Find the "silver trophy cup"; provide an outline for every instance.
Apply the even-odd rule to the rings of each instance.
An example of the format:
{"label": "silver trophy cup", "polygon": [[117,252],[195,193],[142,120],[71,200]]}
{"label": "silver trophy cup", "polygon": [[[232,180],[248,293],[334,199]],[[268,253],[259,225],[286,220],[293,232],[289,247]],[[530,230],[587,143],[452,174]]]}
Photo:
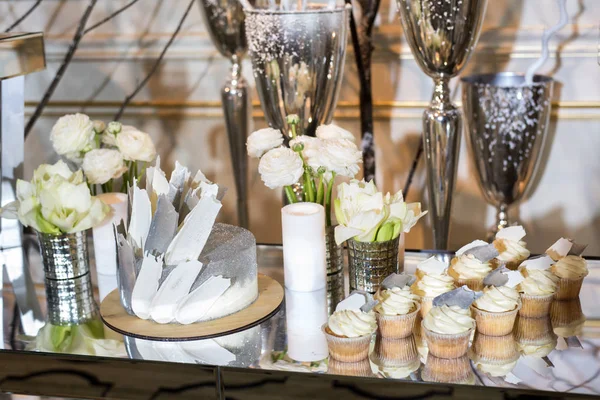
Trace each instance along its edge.
{"label": "silver trophy cup", "polygon": [[238,0],[199,0],[205,23],[213,43],[222,55],[230,59],[232,64],[230,75],[227,79],[221,91],[221,97],[229,143],[237,195],[238,222],[240,226],[248,228],[247,179],[247,159],[245,146],[250,126],[250,98],[248,84],[241,74],[241,60],[247,49],[244,26],[245,16],[241,5]]}
{"label": "silver trophy cup", "polygon": [[309,5],[305,11],[278,11],[266,9],[246,10],[246,32],[257,90],[263,111],[270,126],[290,135],[289,127],[285,117],[295,114],[300,117],[298,134],[314,135],[318,125],[330,123],[334,113],[342,80],[346,49],[349,9],[345,7],[331,9],[318,5]]}
{"label": "silver trophy cup", "polygon": [[553,81],[550,77],[535,75],[532,84],[526,84],[524,76],[511,73],[492,74],[468,76],[462,79],[463,103],[467,127],[466,132],[469,146],[474,159],[477,173],[482,191],[486,200],[497,207],[497,222],[490,236],[500,229],[509,225],[507,214],[508,207],[520,200],[525,193],[536,170],[548,125],[550,116]]}
{"label": "silver trophy cup", "polygon": [[428,179],[429,211],[432,221],[435,249],[446,249],[448,240],[452,196],[458,161],[461,132],[461,119],[460,110],[450,102],[449,80],[460,72],[467,62],[478,39],[486,6],[488,0],[397,0],[403,28],[406,39],[417,62],[423,71],[435,81],[435,87],[430,105],[425,111],[423,117],[423,137]]}

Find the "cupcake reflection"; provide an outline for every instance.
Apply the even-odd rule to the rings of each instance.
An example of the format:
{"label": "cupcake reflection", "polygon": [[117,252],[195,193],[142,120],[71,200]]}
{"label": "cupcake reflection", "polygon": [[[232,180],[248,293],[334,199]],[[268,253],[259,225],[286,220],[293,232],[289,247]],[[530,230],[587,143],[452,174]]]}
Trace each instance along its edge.
{"label": "cupcake reflection", "polygon": [[380,377],[388,379],[405,379],[409,377],[412,373],[417,372],[421,365],[421,362],[418,357],[407,364],[400,366],[384,366],[371,362],[371,366],[373,374]]}
{"label": "cupcake reflection", "polygon": [[557,344],[557,338],[552,329],[550,318],[530,318],[518,317],[516,322],[515,335],[518,350],[523,355],[544,358],[555,349]]}
{"label": "cupcake reflection", "polygon": [[554,301],[551,307],[550,313],[553,330],[555,334],[561,337],[568,337],[581,335],[586,319],[583,313],[579,298],[574,300],[566,301]]}
{"label": "cupcake reflection", "polygon": [[501,336],[488,336],[477,332],[472,345],[469,351],[469,355],[474,364],[477,369],[494,377],[505,376],[513,370],[520,356],[515,340],[512,334]]}
{"label": "cupcake reflection", "polygon": [[475,384],[475,377],[470,364],[469,359],[466,355],[458,358],[445,359],[436,357],[429,354],[426,362],[421,374],[422,380],[426,382],[452,383],[461,384]]}
{"label": "cupcake reflection", "polygon": [[414,335],[400,339],[391,339],[385,338],[378,334],[376,338],[374,350],[371,356],[371,361],[378,366],[387,367],[400,367],[412,364],[419,359]]}
{"label": "cupcake reflection", "polygon": [[373,377],[373,373],[372,371],[371,364],[368,359],[364,359],[360,361],[356,362],[342,362],[330,357],[327,370],[327,374],[348,376],[367,377]]}

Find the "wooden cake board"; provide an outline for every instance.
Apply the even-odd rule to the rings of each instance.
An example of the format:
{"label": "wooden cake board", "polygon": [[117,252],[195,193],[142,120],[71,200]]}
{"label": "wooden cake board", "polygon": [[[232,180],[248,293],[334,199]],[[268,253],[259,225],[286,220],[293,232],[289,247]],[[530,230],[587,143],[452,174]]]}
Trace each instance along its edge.
{"label": "wooden cake board", "polygon": [[258,297],[250,306],[233,314],[220,318],[208,321],[184,325],[174,323],[170,324],[159,324],[150,320],[144,320],[132,315],[128,314],[121,304],[118,288],[112,292],[101,302],[100,311],[102,320],[110,329],[127,336],[143,339],[162,341],[185,341],[205,339],[221,336],[238,332],[259,324],[269,318],[277,312],[282,303],[284,296],[284,291],[281,285],[273,279],[263,274],[258,274]]}

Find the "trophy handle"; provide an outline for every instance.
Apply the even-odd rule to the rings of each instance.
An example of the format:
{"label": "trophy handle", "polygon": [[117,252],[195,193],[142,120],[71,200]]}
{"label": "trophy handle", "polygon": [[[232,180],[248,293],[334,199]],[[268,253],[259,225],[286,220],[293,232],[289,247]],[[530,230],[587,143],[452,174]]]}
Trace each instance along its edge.
{"label": "trophy handle", "polygon": [[234,174],[237,197],[238,223],[241,227],[247,228],[249,223],[248,216],[247,189],[247,167],[246,142],[250,126],[250,117],[249,113],[250,103],[250,99],[247,82],[241,74],[241,63],[237,56],[233,55],[231,59],[232,63],[231,74],[222,89],[221,94],[222,103],[229,143],[231,158]]}
{"label": "trophy handle", "polygon": [[461,117],[459,109],[451,103],[449,96],[449,78],[442,76],[435,79],[435,88],[430,105],[423,114],[423,136],[426,159],[429,198],[430,202],[429,207],[433,230],[434,248],[440,250],[447,249],[452,197],[458,162],[461,133]]}

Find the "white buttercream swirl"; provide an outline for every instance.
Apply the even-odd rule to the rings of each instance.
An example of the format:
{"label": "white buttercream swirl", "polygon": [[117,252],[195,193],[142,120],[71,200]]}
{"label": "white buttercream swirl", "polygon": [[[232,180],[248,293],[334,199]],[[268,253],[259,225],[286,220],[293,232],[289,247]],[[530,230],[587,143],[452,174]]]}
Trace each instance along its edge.
{"label": "white buttercream swirl", "polygon": [[450,276],[444,273],[445,274],[431,274],[425,275],[420,279],[414,283],[412,288],[414,293],[422,297],[437,297],[437,296],[450,291],[454,289],[454,279]]}
{"label": "white buttercream swirl", "polygon": [[451,276],[453,271],[457,279],[482,279],[491,271],[492,267],[490,262],[482,262],[471,254],[462,254],[452,260],[449,270]]}
{"label": "white buttercream swirl", "polygon": [[458,306],[450,306],[444,305],[440,307],[434,307],[425,317],[423,321],[424,327],[430,331],[442,334],[458,334],[466,332],[475,327],[475,322],[470,313],[470,310],[462,308]]}
{"label": "white buttercream swirl", "polygon": [[519,294],[515,289],[505,286],[496,287],[492,286],[484,289],[484,295],[474,302],[474,306],[481,310],[489,312],[505,312],[515,310],[520,302],[520,298]]}
{"label": "white buttercream swirl", "polygon": [[518,285],[517,290],[522,293],[529,295],[533,295],[537,296],[542,295],[547,295],[555,293],[557,289],[557,285],[559,278],[554,275],[550,270],[524,269],[521,271],[526,278]]}
{"label": "white buttercream swirl", "polygon": [[579,279],[584,277],[588,274],[587,261],[583,257],[574,255],[568,255],[558,261],[552,266],[551,270],[554,274],[560,278],[569,279]]}
{"label": "white buttercream swirl", "polygon": [[516,241],[505,239],[496,239],[494,242],[495,247],[497,248],[500,253],[496,258],[503,262],[516,262],[521,261],[527,259],[530,255],[530,251],[526,248],[527,242],[520,240],[521,241]]}
{"label": "white buttercream swirl", "polygon": [[344,337],[357,337],[367,335],[373,333],[376,329],[377,325],[375,315],[373,312],[366,313],[361,311],[353,310],[342,310],[334,312],[329,318],[328,323],[328,328],[336,335]]}
{"label": "white buttercream swirl", "polygon": [[375,307],[375,311],[383,315],[387,315],[391,316],[396,315],[404,315],[408,314],[416,309],[420,299],[418,295],[411,293],[409,285],[402,288],[395,287],[390,289],[381,290],[376,293],[375,298],[380,303]]}

